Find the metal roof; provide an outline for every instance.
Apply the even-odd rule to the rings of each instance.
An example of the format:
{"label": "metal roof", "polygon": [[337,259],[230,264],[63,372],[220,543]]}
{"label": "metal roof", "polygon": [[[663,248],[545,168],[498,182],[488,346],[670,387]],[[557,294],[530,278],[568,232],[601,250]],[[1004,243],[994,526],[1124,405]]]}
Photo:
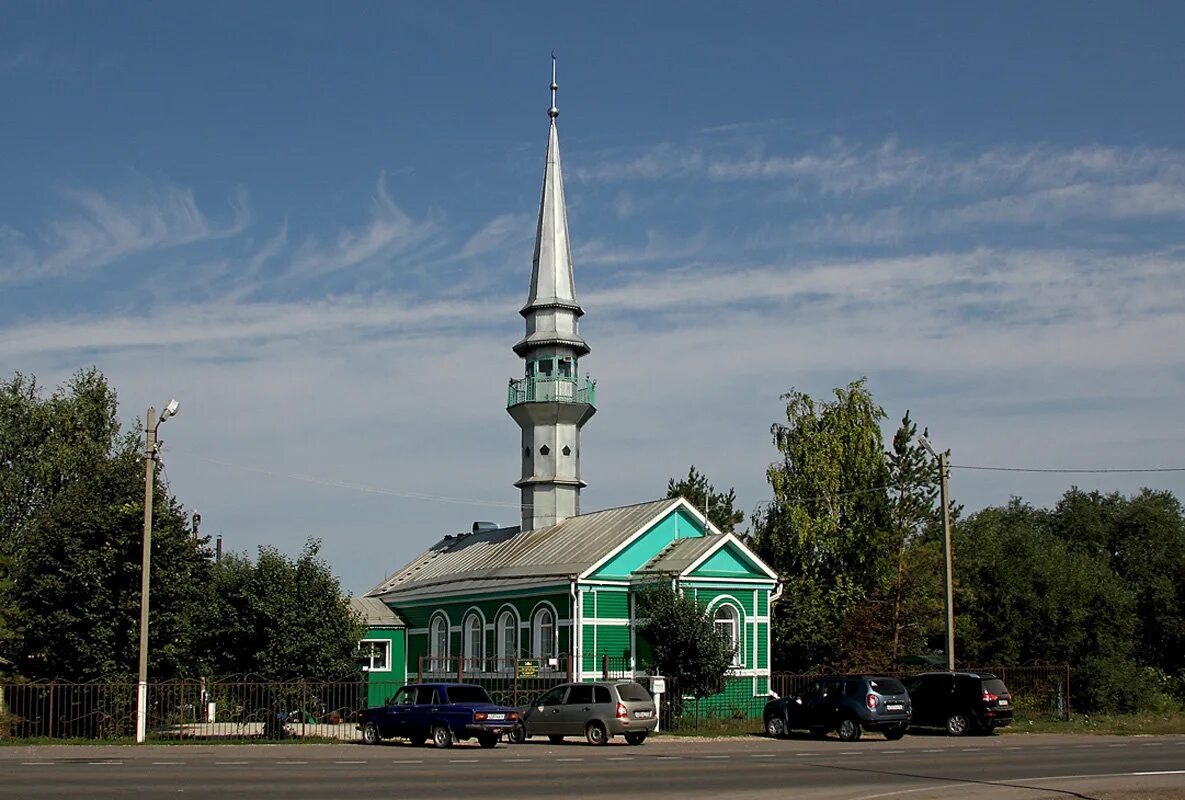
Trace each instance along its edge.
{"label": "metal roof", "polygon": [[387,597],[397,595],[402,599],[429,594],[457,592],[465,586],[475,590],[474,580],[492,588],[511,588],[510,580],[535,579],[558,576],[566,577],[582,573],[665,511],[683,502],[679,499],[664,499],[630,506],[609,509],[568,518],[555,525],[523,532],[516,527],[446,537],[367,593],[367,597]]}
{"label": "metal roof", "polygon": [[368,627],[404,627],[405,623],[396,613],[380,600],[373,597],[348,597],[348,604],[350,609],[362,618]]}
{"label": "metal roof", "polygon": [[694,538],[676,539],[639,570],[640,573],[668,573],[681,574],[706,553],[726,539],[724,533]]}

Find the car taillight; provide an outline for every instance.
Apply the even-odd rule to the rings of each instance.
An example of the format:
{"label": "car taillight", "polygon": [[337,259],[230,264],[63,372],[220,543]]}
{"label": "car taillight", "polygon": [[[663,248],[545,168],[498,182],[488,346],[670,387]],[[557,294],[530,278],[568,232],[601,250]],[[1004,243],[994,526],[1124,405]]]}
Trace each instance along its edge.
{"label": "car taillight", "polygon": [[474,712],[474,721],[483,721],[487,719],[487,712]]}
{"label": "car taillight", "polygon": [[623,704],[619,702],[616,706],[615,718],[620,719],[626,719],[628,716],[628,712],[626,708]]}
{"label": "car taillight", "polygon": [[511,712],[507,714],[507,719],[511,721],[517,721],[520,715],[516,712]]}
{"label": "car taillight", "polygon": [[869,693],[866,698],[866,702],[869,709],[875,709],[877,704],[877,697],[875,694]]}
{"label": "car taillight", "polygon": [[999,696],[988,691],[984,689],[983,694],[983,702],[993,702],[998,700]]}

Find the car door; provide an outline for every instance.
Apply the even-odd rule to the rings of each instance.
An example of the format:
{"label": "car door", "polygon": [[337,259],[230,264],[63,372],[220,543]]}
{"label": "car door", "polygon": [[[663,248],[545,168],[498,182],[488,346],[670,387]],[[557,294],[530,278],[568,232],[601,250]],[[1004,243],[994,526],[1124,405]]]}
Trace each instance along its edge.
{"label": "car door", "polygon": [[408,715],[414,704],[415,687],[405,687],[400,688],[385,706],[383,717],[379,724],[380,730],[383,737],[402,737],[407,735],[405,731]]}
{"label": "car door", "polygon": [[842,697],[843,685],[842,681],[834,679],[822,680],[819,695],[808,711],[808,723],[810,727],[824,728],[829,730],[835,727],[838,721],[839,707]]}
{"label": "car door", "polygon": [[557,733],[559,725],[559,717],[568,688],[567,684],[552,689],[540,696],[528,712],[527,725],[527,731],[529,735],[551,735]]}
{"label": "car door", "polygon": [[575,684],[570,687],[566,696],[564,703],[560,708],[556,733],[564,735],[582,735],[588,722],[594,715],[594,688],[592,684]]}
{"label": "car door", "polygon": [[432,686],[417,686],[416,691],[415,705],[409,708],[404,725],[405,735],[410,739],[422,740],[428,737],[433,716],[433,710],[438,701],[436,687]]}

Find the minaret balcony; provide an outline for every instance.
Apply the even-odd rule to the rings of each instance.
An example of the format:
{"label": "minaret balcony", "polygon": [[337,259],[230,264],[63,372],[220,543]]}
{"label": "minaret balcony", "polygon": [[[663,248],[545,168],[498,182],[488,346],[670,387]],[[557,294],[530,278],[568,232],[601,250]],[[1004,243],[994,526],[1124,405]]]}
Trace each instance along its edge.
{"label": "minaret balcony", "polygon": [[507,408],[526,403],[544,403],[549,402],[585,404],[595,407],[596,401],[596,382],[588,377],[582,379],[546,376],[530,376],[517,380],[513,380],[509,382]]}

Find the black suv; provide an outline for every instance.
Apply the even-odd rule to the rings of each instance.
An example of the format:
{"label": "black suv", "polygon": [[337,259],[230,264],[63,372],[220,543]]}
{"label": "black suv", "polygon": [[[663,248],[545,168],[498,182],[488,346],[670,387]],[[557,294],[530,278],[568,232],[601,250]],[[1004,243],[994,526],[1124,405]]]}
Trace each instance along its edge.
{"label": "black suv", "polygon": [[886,738],[893,740],[900,739],[910,725],[911,702],[904,686],[894,678],[870,675],[823,677],[808,684],[802,692],[794,696],[773,700],[766,705],[763,716],[766,732],[772,737],[784,737],[791,729],[805,729],[820,739],[834,729],[844,741],[856,741],[865,730],[883,732]]}
{"label": "black suv", "polygon": [[945,728],[949,734],[957,736],[970,732],[991,733],[994,728],[1006,726],[1011,722],[1013,714],[1011,695],[1002,680],[989,673],[923,673],[907,680],[906,685],[913,703],[913,723],[918,726]]}

